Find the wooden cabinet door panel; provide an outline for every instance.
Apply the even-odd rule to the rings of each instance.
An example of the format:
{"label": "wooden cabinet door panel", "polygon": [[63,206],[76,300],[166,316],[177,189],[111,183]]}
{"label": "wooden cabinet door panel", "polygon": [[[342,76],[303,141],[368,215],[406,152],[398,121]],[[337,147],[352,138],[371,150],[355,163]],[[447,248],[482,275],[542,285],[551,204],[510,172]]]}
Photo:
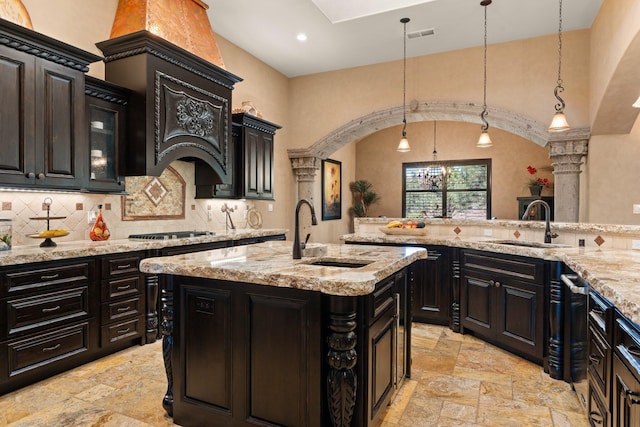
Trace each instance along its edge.
{"label": "wooden cabinet door panel", "polygon": [[614,357],[614,364],[613,366],[614,374],[613,378],[614,382],[613,386],[614,414],[613,425],[617,427],[635,427],[640,425],[640,382],[616,354]]}
{"label": "wooden cabinet door panel", "polygon": [[43,60],[36,60],[36,99],[41,101],[36,103],[36,177],[41,183],[69,187],[80,186],[82,177],[84,155],[86,151],[87,137],[85,130],[84,87],[84,80],[82,72],[70,70],[66,67]]}
{"label": "wooden cabinet door panel", "polygon": [[369,403],[367,407],[369,420],[374,420],[380,409],[388,398],[394,387],[394,376],[393,365],[395,361],[394,340],[395,323],[393,306],[391,307],[370,327],[369,336],[369,350],[370,354],[369,369],[369,379],[371,391],[368,394]]}
{"label": "wooden cabinet door panel", "polygon": [[261,171],[260,175],[262,182],[261,196],[265,197],[267,195],[273,198],[274,186],[273,179],[274,181],[273,160],[273,135],[264,134],[262,138],[262,161],[260,167]]}
{"label": "wooden cabinet door panel", "polygon": [[544,287],[523,282],[504,280],[496,287],[499,299],[498,303],[500,318],[497,322],[497,332],[499,340],[514,348],[541,359],[544,353],[543,331],[544,307]]}
{"label": "wooden cabinet door panel", "polygon": [[183,329],[184,334],[185,348],[189,350],[185,353],[184,391],[180,391],[185,397],[225,411],[231,410],[232,400],[232,392],[231,383],[233,354],[231,340],[233,335],[231,317],[231,293],[227,291],[206,291],[185,287],[183,298],[184,302],[180,311],[185,313]]}
{"label": "wooden cabinet door panel", "polygon": [[494,283],[490,276],[475,272],[471,273],[464,272],[461,284],[461,322],[463,327],[481,333],[487,336],[495,335],[493,331],[494,325],[493,314],[495,310]]}
{"label": "wooden cabinet door panel", "polygon": [[34,182],[26,175],[33,170],[34,156],[34,151],[31,147],[35,136],[34,101],[34,56],[5,47],[0,45],[0,93],[2,97],[0,108],[0,140],[4,146],[0,152],[0,172],[2,182],[16,184],[20,184]]}

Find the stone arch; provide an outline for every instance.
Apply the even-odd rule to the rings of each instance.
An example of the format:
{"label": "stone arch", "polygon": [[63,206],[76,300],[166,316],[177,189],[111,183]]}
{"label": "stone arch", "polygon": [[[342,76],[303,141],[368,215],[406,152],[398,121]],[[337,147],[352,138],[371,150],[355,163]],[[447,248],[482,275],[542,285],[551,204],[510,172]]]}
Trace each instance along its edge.
{"label": "stone arch", "polygon": [[[573,128],[568,131],[554,134],[547,132],[546,126],[526,116],[507,110],[491,107],[487,118],[491,127],[501,129],[531,141],[543,147],[551,147],[550,154],[554,165],[564,162],[578,167],[570,173],[557,176],[556,188],[567,189],[567,194],[559,198],[556,190],[556,219],[571,222],[577,222],[577,211],[574,206],[579,198],[579,167],[582,158],[587,155],[587,143],[590,137],[590,128]],[[320,159],[325,159],[344,146],[386,128],[399,125],[403,117],[403,106],[396,106],[359,117],[341,126],[317,141],[307,148],[299,149],[289,149],[288,153],[298,184],[298,199],[312,196],[316,172],[320,166]],[[407,123],[437,120],[455,121],[481,124],[480,115],[481,108],[474,103],[454,102],[421,102],[413,100],[406,112]],[[572,147],[578,147],[575,151]],[[564,183],[570,180],[569,184]]]}

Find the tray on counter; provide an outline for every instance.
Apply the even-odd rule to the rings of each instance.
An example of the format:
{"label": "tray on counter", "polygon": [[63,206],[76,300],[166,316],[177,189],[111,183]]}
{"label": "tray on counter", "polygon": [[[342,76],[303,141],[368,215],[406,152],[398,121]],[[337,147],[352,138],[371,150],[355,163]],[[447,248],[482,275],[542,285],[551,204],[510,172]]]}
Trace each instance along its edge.
{"label": "tray on counter", "polygon": [[422,236],[427,234],[427,228],[393,228],[381,227],[379,228],[384,234],[391,235],[403,235]]}

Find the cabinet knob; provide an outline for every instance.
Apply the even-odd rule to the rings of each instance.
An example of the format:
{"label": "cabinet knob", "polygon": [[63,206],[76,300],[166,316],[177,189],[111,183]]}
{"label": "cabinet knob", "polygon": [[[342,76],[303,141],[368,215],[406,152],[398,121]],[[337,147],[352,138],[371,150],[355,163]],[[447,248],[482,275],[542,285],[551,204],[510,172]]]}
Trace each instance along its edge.
{"label": "cabinet knob", "polygon": [[37,175],[37,179],[42,180],[46,178],[44,177],[46,177],[44,173],[38,173]]}
{"label": "cabinet knob", "polygon": [[500,282],[496,281],[495,283],[495,287],[497,288],[501,286]]}
{"label": "cabinet knob", "polygon": [[35,177],[35,173],[31,172],[30,172],[26,174],[26,177],[30,179],[36,178]]}

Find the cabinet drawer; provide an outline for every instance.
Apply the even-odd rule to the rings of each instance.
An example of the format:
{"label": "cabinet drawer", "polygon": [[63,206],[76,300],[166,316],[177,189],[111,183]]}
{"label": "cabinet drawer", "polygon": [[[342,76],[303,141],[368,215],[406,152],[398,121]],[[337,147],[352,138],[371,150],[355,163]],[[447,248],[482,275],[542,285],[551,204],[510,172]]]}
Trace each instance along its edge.
{"label": "cabinet drawer", "polygon": [[610,372],[611,360],[611,348],[602,335],[595,330],[592,322],[590,322],[589,329],[588,356],[588,373],[590,386],[597,388],[600,394],[608,401],[609,397]]}
{"label": "cabinet drawer", "polygon": [[135,274],[139,272],[139,262],[144,257],[144,253],[140,252],[129,253],[116,257],[104,257],[101,261],[101,271],[103,279],[125,275]]}
{"label": "cabinet drawer", "polygon": [[134,298],[103,304],[102,309],[102,324],[111,322],[134,316],[138,316],[143,314],[143,302],[141,297],[136,297]]}
{"label": "cabinet drawer", "polygon": [[5,271],[2,275],[3,286],[0,290],[0,297],[32,291],[36,290],[41,291],[46,291],[50,288],[62,285],[71,285],[74,283],[86,282],[90,280],[90,262],[81,262],[79,263],[69,264],[57,266],[49,266],[45,264],[39,264],[41,268],[27,269],[25,272],[25,268]]}
{"label": "cabinet drawer", "polygon": [[379,284],[371,296],[372,300],[370,318],[371,320],[378,318],[383,312],[394,304],[394,282],[393,278],[390,278]]}
{"label": "cabinet drawer", "polygon": [[124,297],[134,295],[142,294],[144,283],[141,275],[134,275],[136,276],[126,277],[105,281],[102,284],[101,298],[102,302],[107,302],[115,298]]}
{"label": "cabinet drawer", "polygon": [[124,339],[131,339],[142,336],[144,325],[143,316],[131,320],[125,321],[110,325],[101,327],[101,344],[103,347],[117,342]]}
{"label": "cabinet drawer", "polygon": [[3,302],[6,307],[6,317],[7,321],[6,328],[3,332],[8,336],[44,326],[50,326],[58,322],[89,315],[89,291],[88,286],[85,286],[21,298],[9,299]]}
{"label": "cabinet drawer", "polygon": [[588,313],[589,321],[593,328],[599,331],[609,344],[610,346],[613,341],[613,318],[614,308],[613,304],[599,294],[595,290],[590,290],[588,302]]}
{"label": "cabinet drawer", "polygon": [[23,339],[11,341],[3,345],[3,351],[6,355],[8,364],[8,373],[9,377],[23,373],[32,369],[41,368],[46,364],[58,361],[89,350],[89,321],[59,329],[53,332],[45,333]]}
{"label": "cabinet drawer", "polygon": [[462,251],[462,262],[463,268],[488,272],[531,282],[542,285],[544,284],[544,261],[524,257],[500,255],[486,252],[466,251]]}

